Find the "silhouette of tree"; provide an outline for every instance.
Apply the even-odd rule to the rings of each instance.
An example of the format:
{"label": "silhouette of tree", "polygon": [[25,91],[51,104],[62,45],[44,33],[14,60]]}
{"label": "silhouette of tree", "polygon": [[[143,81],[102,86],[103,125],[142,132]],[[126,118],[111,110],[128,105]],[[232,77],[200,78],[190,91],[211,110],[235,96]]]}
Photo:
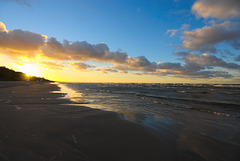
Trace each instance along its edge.
{"label": "silhouette of tree", "polygon": [[[21,72],[17,72],[11,69],[5,68],[7,67],[2,66],[1,68],[0,66],[0,81],[22,81],[26,80],[27,76],[26,74]],[[42,77],[30,76],[29,79],[31,81],[38,81],[42,80],[43,81],[50,81]]]}

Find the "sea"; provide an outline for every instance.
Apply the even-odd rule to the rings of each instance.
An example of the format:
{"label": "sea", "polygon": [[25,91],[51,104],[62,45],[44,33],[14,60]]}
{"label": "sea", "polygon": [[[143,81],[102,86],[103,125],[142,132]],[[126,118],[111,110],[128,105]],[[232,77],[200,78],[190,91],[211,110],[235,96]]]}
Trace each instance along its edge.
{"label": "sea", "polygon": [[62,99],[69,99],[72,101],[72,105],[86,106],[92,108],[116,112],[123,118],[143,125],[152,130],[157,134],[163,136],[168,139],[176,138],[178,143],[180,138],[184,140],[184,138],[200,141],[197,143],[191,143],[195,146],[200,144],[202,148],[209,145],[202,145],[201,138],[205,138],[203,142],[210,138],[216,141],[222,142],[236,146],[240,148],[240,84],[153,84],[145,83],[141,84],[137,83],[58,83],[58,85],[61,89],[60,93],[65,93],[65,95]]}

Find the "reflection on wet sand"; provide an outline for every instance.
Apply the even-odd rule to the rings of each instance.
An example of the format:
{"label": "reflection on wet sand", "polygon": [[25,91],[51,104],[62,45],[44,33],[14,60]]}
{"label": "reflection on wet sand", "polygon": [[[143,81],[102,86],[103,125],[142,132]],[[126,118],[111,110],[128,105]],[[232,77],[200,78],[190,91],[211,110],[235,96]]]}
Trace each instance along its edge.
{"label": "reflection on wet sand", "polygon": [[60,91],[54,91],[52,92],[59,93],[63,93],[64,95],[65,96],[60,98],[63,99],[67,99],[71,100],[74,104],[82,104],[87,103],[85,99],[83,99],[82,93],[79,93],[74,90],[71,90],[73,89],[67,87],[66,85],[58,83],[54,83],[60,87]]}
{"label": "reflection on wet sand", "polygon": [[[155,89],[151,91],[147,88],[134,88],[137,92],[133,92],[132,87],[129,89],[122,85],[122,87],[110,84],[106,84],[102,86],[94,84],[69,84],[79,90],[68,89],[68,86],[64,86],[60,89],[62,93],[69,93],[63,98],[69,98],[77,104],[81,105],[84,101],[88,103],[83,105],[91,108],[117,112],[122,118],[139,123],[153,130],[161,139],[165,140],[166,148],[167,151],[173,153],[173,160],[194,160],[200,161],[203,160],[226,160],[239,161],[240,157],[239,153],[240,149],[240,135],[239,124],[235,124],[240,120],[235,117],[232,117],[233,115],[238,116],[238,111],[227,115],[223,115],[202,111],[207,107],[204,107],[208,104],[193,100],[188,100],[185,103],[186,98],[176,99],[171,96],[171,99],[166,97],[155,97],[145,93],[149,92],[156,93]],[[222,103],[216,103],[214,104],[209,104],[208,108],[212,108],[214,105],[214,110],[218,110],[218,113],[230,112],[216,107]],[[206,94],[202,91],[206,89],[201,89],[197,95],[202,95],[204,100]],[[180,93],[186,94],[188,92],[177,92],[176,97]],[[163,89],[160,86],[158,90]],[[172,91],[171,87],[168,91]],[[141,92],[145,94],[138,94]]]}

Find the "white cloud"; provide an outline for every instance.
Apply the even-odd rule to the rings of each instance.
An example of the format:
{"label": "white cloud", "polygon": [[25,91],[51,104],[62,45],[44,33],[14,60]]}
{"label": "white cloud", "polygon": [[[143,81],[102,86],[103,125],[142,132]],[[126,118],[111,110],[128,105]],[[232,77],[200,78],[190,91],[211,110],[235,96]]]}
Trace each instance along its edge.
{"label": "white cloud", "polygon": [[192,7],[192,11],[197,17],[210,18],[224,19],[231,18],[239,18],[240,16],[240,1],[238,0],[197,0]]}
{"label": "white cloud", "polygon": [[170,30],[171,29],[167,30],[168,31],[164,34],[166,34],[170,33],[170,36],[168,37],[173,37],[175,35],[177,35],[175,34],[179,31],[176,29],[172,29]]}
{"label": "white cloud", "polygon": [[238,22],[232,23],[229,21],[223,22],[225,23],[209,26],[204,26],[206,27],[196,29],[192,31],[185,31],[184,34],[184,39],[183,43],[182,48],[186,48],[192,51],[197,50],[204,52],[208,52],[215,53],[216,49],[214,45],[221,42],[227,42],[233,46],[233,47],[238,49],[240,46],[240,23]]}
{"label": "white cloud", "polygon": [[168,29],[165,34],[170,34],[169,38],[170,37],[173,37],[174,36],[179,32],[181,32],[186,30],[191,26],[188,24],[182,24],[181,28],[179,29]]}
{"label": "white cloud", "polygon": [[183,29],[183,31],[188,29],[190,26],[189,24],[182,24],[181,29],[182,31]]}
{"label": "white cloud", "polygon": [[[131,57],[120,50],[114,52],[110,51],[107,45],[103,43],[95,44],[91,44],[85,41],[78,41],[70,42],[66,40],[62,43],[53,38],[46,40],[46,36],[36,33],[20,30],[7,30],[4,24],[0,22],[0,52],[5,55],[19,57],[21,56],[32,57],[36,56],[35,53],[39,53],[43,57],[47,57],[48,61],[40,62],[45,68],[62,70],[67,67],[58,61],[69,61],[70,66],[82,71],[99,71],[105,73],[134,73],[140,75],[169,76],[175,77],[202,78],[222,77],[227,78],[233,77],[227,72],[213,71],[215,67],[219,67],[234,70],[240,70],[240,65],[234,63],[230,63],[209,54],[198,55],[194,53],[182,52],[175,52],[184,62],[184,64],[167,62],[151,62],[145,56]],[[219,39],[231,42],[232,44],[237,43],[238,37],[240,33],[236,33],[239,29],[239,23],[234,23],[226,22],[222,24],[195,30],[190,32],[186,32],[186,39],[183,45],[190,45],[195,50],[196,50],[209,43],[213,45],[221,40]],[[94,65],[85,64],[84,61],[92,60],[98,62],[108,63],[112,66],[98,68]],[[199,40],[196,42],[190,42],[190,40]],[[211,38],[216,36],[219,38]]]}
{"label": "white cloud", "polygon": [[0,48],[3,49],[9,49],[15,51],[15,50],[26,51],[35,51],[40,49],[44,44],[47,37],[47,36],[32,32],[20,30],[20,29],[11,30],[7,30],[4,24],[2,23],[0,23]]}
{"label": "white cloud", "polygon": [[4,23],[0,22],[0,32],[7,32],[7,31],[6,27]]}

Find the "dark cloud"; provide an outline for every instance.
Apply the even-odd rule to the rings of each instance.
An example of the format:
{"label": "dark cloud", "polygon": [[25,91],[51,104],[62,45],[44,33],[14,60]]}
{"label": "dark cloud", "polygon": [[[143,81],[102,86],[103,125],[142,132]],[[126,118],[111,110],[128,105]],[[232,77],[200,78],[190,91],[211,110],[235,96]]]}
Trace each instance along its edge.
{"label": "dark cloud", "polygon": [[229,18],[240,18],[240,1],[238,0],[197,0],[192,7],[192,11],[197,17],[210,18],[224,19]]}
{"label": "dark cloud", "polygon": [[157,63],[157,69],[178,69],[182,68],[182,67],[180,63],[176,63],[164,62],[166,63],[162,62],[158,62],[160,63]]}

